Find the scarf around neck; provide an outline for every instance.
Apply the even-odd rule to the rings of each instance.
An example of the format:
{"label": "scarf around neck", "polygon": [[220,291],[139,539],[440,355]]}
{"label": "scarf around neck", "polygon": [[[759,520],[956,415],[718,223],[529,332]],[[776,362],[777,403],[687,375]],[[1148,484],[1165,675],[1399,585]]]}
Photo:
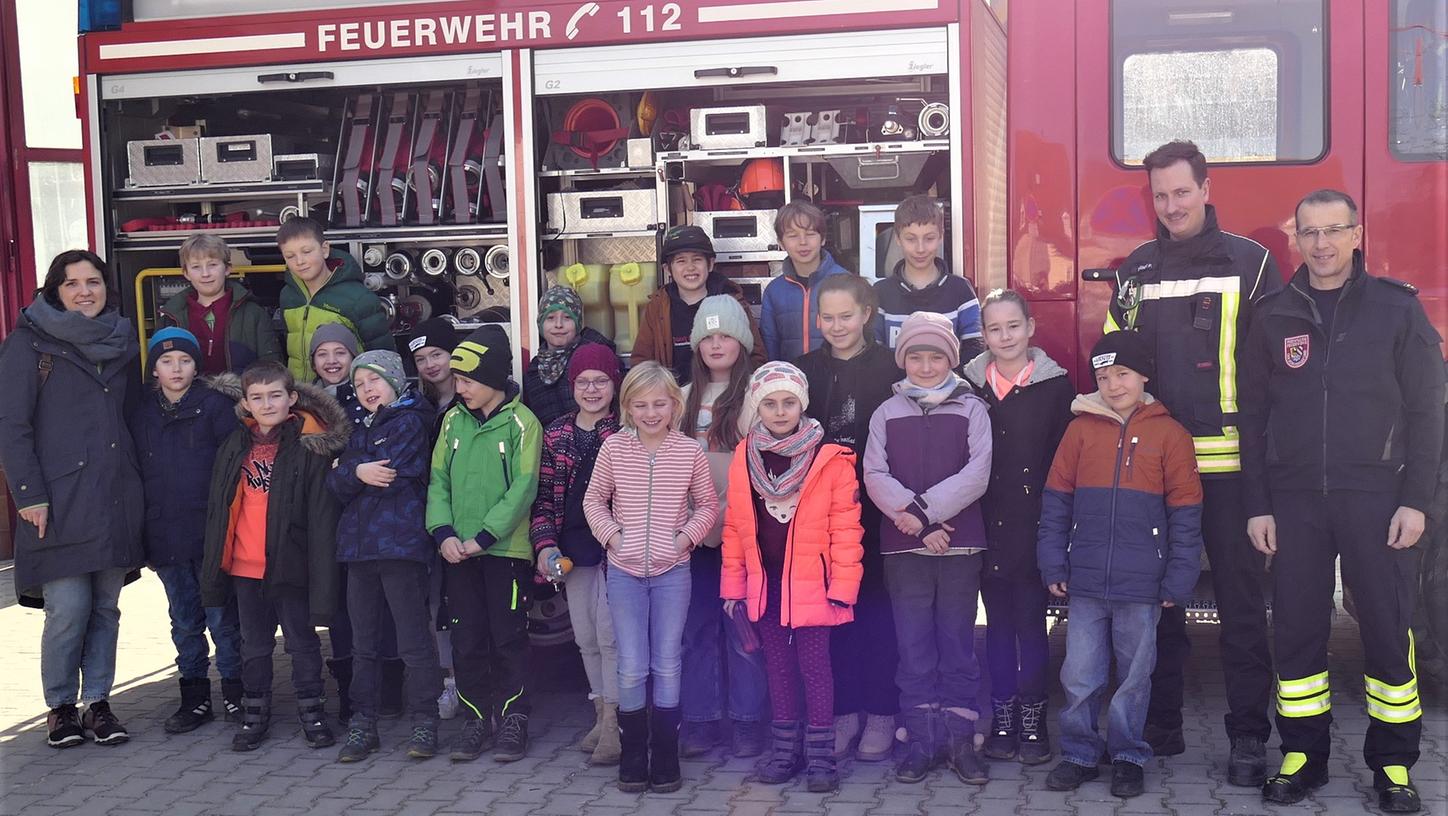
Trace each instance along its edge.
{"label": "scarf around neck", "polygon": [[551,386],[557,383],[563,376],[566,371],[571,355],[580,342],[581,333],[566,346],[556,349],[550,347],[538,354],[536,358],[540,378],[545,385]]}
{"label": "scarf around neck", "polygon": [[[824,436],[822,425],[815,419],[802,416],[798,429],[784,438],[775,438],[761,421],[752,427],[747,438],[746,461],[751,484],[765,501],[777,501],[798,493],[802,486]],[[764,463],[762,454],[767,451],[791,459],[788,469],[777,476],[770,474]]]}
{"label": "scarf around neck", "polygon": [[960,383],[960,378],[952,371],[940,384],[931,388],[925,388],[914,384],[907,379],[903,383],[902,393],[908,398],[914,401],[924,409],[931,409],[942,403],[954,392]]}
{"label": "scarf around neck", "polygon": [[25,308],[24,313],[41,332],[50,337],[71,344],[90,364],[101,365],[121,357],[133,346],[134,332],[131,322],[114,310],[106,310],[94,318],[88,318],[77,311],[58,309],[41,297]]}

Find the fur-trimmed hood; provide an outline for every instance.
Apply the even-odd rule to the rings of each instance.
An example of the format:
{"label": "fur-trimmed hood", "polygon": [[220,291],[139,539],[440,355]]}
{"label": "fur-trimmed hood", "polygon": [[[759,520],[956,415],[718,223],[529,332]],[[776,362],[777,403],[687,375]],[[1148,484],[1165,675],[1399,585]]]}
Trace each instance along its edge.
{"label": "fur-trimmed hood", "polygon": [[202,378],[203,383],[213,390],[231,399],[239,404],[244,396],[239,374],[229,372],[224,372],[215,375]]}
{"label": "fur-trimmed hood", "polygon": [[[344,450],[353,430],[353,426],[340,404],[321,387],[308,384],[298,383],[294,386],[299,398],[293,408],[293,415],[301,420],[299,440],[308,451],[332,458]],[[240,399],[240,379],[230,374],[222,374],[212,379],[224,382],[229,378],[235,379],[235,391],[218,390],[228,394],[235,393],[238,397],[236,414],[249,427],[254,427],[255,422]]]}

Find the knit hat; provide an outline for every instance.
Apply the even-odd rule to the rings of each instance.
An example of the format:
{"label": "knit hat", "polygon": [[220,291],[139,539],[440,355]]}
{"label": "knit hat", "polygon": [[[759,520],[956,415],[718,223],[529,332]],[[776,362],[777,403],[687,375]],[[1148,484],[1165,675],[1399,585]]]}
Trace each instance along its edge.
{"label": "knit hat", "polygon": [[401,357],[395,352],[384,350],[373,350],[362,353],[354,359],[350,368],[350,375],[353,379],[358,369],[367,369],[379,375],[393,388],[397,395],[401,396],[406,388],[406,378]]}
{"label": "knit hat", "polygon": [[751,376],[747,393],[747,415],[757,415],[759,403],[768,395],[782,391],[795,395],[800,401],[802,410],[807,409],[809,402],[807,378],[801,370],[792,364],[781,361],[771,361],[760,366]]}
{"label": "knit hat", "polygon": [[622,377],[621,364],[616,354],[606,346],[600,343],[583,343],[574,350],[569,363],[566,376],[570,385],[585,371],[594,370],[604,373],[613,381],[615,388],[619,387]]}
{"label": "knit hat", "polygon": [[407,346],[409,352],[414,353],[424,347],[436,347],[451,352],[459,342],[458,334],[452,322],[442,317],[434,317],[418,325],[409,340]]}
{"label": "knit hat", "polygon": [[1120,365],[1132,370],[1150,380],[1154,375],[1154,362],[1152,353],[1146,341],[1139,333],[1129,330],[1118,330],[1104,335],[1093,348],[1091,354],[1091,366],[1093,371],[1113,365]]}
{"label": "knit hat", "polygon": [[511,354],[507,335],[500,327],[486,324],[470,334],[454,348],[450,361],[450,367],[452,371],[496,390],[505,390],[511,373]]}
{"label": "knit hat", "polygon": [[934,312],[916,311],[906,318],[897,336],[895,348],[895,364],[903,369],[907,355],[911,350],[927,349],[940,352],[946,356],[951,370],[959,365],[960,340],[956,335],[951,321],[943,315]]}
{"label": "knit hat", "polygon": [[309,349],[308,358],[314,356],[319,346],[327,342],[336,342],[342,344],[354,358],[360,353],[359,345],[356,335],[345,326],[339,323],[325,323],[314,330]]}
{"label": "knit hat", "polygon": [[573,320],[576,328],[581,331],[584,325],[583,314],[583,304],[580,296],[574,289],[564,286],[552,286],[544,292],[539,302],[538,323],[540,330],[546,319],[552,312],[561,311]]}
{"label": "knit hat", "polygon": [[754,351],[754,338],[748,314],[736,298],[729,294],[710,295],[700,302],[694,320],[690,337],[691,346],[696,347],[708,336],[714,334],[724,334],[738,340],[748,355]]}
{"label": "knit hat", "polygon": [[166,327],[156,332],[149,340],[147,350],[148,358],[153,366],[160,356],[170,351],[181,351],[191,356],[196,365],[200,367],[203,361],[197,338],[189,331],[176,327]]}

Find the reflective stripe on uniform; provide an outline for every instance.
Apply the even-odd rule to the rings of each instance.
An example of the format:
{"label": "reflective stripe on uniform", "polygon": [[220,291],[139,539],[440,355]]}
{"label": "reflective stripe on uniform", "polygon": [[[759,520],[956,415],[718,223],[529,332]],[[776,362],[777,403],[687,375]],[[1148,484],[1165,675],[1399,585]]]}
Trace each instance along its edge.
{"label": "reflective stripe on uniform", "polygon": [[1277,703],[1277,712],[1284,717],[1297,718],[1314,716],[1327,713],[1331,707],[1328,673],[1324,671],[1304,678],[1292,679],[1278,678]]}
{"label": "reflective stripe on uniform", "polygon": [[1408,661],[1410,677],[1406,683],[1394,685],[1368,675],[1364,675],[1367,713],[1373,718],[1386,723],[1404,723],[1419,719],[1422,713],[1416,676],[1416,663],[1415,644],[1411,629],[1408,633]]}
{"label": "reflective stripe on uniform", "polygon": [[[1221,410],[1224,415],[1237,414],[1236,385],[1236,362],[1237,322],[1241,296],[1235,285],[1231,291],[1222,292],[1220,308],[1220,336],[1218,344],[1219,396]],[[1232,282],[1237,283],[1238,279],[1234,277]]]}
{"label": "reflective stripe on uniform", "polygon": [[1290,680],[1278,677],[1278,698],[1299,698],[1315,694],[1329,688],[1329,681],[1328,672],[1323,672],[1302,678]]}
{"label": "reflective stripe on uniform", "polygon": [[1203,293],[1215,293],[1240,295],[1241,283],[1238,275],[1177,280],[1144,284],[1141,288],[1141,301],[1190,297]]}

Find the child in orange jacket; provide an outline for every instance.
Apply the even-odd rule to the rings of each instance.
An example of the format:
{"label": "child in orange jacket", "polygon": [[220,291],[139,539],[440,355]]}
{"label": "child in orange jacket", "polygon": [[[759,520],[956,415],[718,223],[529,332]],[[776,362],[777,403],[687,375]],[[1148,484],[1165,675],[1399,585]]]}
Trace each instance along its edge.
{"label": "child in orange jacket", "polygon": [[[820,422],[802,415],[808,403],[808,384],[802,372],[788,363],[772,362],[760,367],[751,378],[748,401],[758,420],[733,454],[727,491],[721,588],[726,614],[733,616],[737,603],[744,603],[750,620],[756,622],[764,649],[774,721],[772,754],[757,776],[763,783],[785,783],[806,766],[807,788],[814,793],[835,790],[839,782],[834,759],[833,680],[829,658],[830,627],[851,621],[863,571],[859,495],[854,453],[843,446],[824,443]],[[801,679],[809,723],[802,731],[797,703]]]}

